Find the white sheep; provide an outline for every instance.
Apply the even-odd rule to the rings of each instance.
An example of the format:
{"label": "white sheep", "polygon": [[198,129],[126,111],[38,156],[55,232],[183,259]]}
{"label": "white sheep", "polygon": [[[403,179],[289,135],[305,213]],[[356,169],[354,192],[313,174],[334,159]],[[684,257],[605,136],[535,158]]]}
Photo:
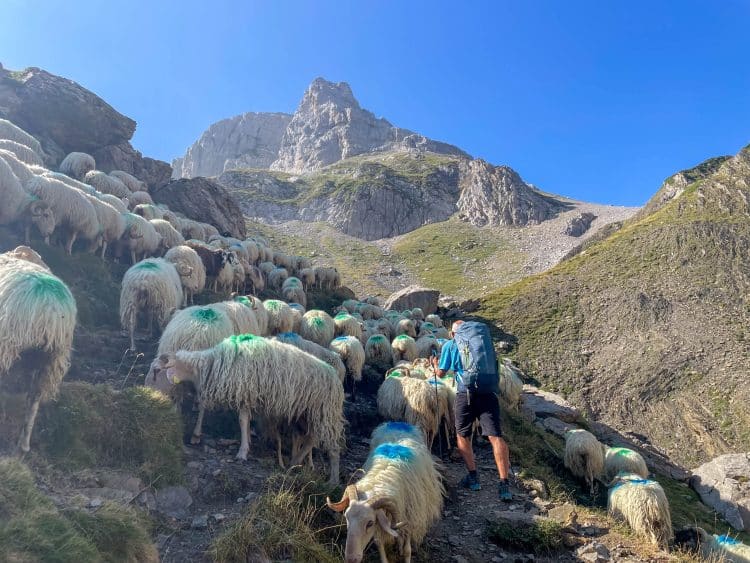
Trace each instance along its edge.
{"label": "white sheep", "polygon": [[606,449],[604,460],[604,475],[609,482],[620,473],[636,474],[643,478],[647,478],[649,473],[646,463],[642,456],[638,453],[630,449],[622,447],[612,447]]}
{"label": "white sheep", "polygon": [[146,184],[128,173],[120,170],[114,170],[109,173],[110,176],[119,180],[132,192],[143,192],[147,190]]}
{"label": "white sheep", "polygon": [[673,537],[671,518],[669,504],[663,489],[658,482],[642,478],[638,475],[620,473],[615,479],[610,487],[608,498],[608,510],[614,517],[626,521],[637,535],[649,540],[653,544],[665,549]]}
{"label": "white sheep", "polygon": [[299,333],[300,331],[303,315],[304,317],[305,310],[304,306],[298,303],[287,303],[292,311],[293,315],[293,332]]}
{"label": "white sheep", "polygon": [[85,194],[89,202],[94,208],[101,230],[98,242],[101,244],[101,257],[104,258],[108,245],[120,240],[124,233],[126,228],[126,221],[124,215],[107,203],[94,195]]}
{"label": "white sheep", "polygon": [[30,448],[30,438],[40,403],[53,397],[57,392],[60,383],[68,369],[77,313],[76,302],[66,285],[58,278],[51,274],[36,253],[25,247],[19,247],[15,251],[0,255],[0,325],[2,329],[0,340],[0,381],[10,375],[24,386],[27,398],[27,407],[24,424],[18,444],[21,451],[28,452]]}
{"label": "white sheep", "polygon": [[276,269],[276,266],[271,262],[262,262],[259,264],[259,268],[267,278],[269,278],[268,277],[272,271]]}
{"label": "white sheep", "polygon": [[111,194],[105,194],[99,193],[98,196],[101,200],[109,204],[123,214],[128,212],[128,208],[126,203],[120,198]]}
{"label": "white sheep", "polygon": [[[333,368],[309,354],[293,346],[252,335],[234,335],[207,350],[194,352],[178,352],[169,358],[166,369],[157,373],[153,385],[159,390],[170,392],[178,381],[186,381],[195,384],[202,408],[228,407],[239,411],[241,442],[237,458],[246,461],[249,451],[250,420],[252,415],[261,415],[268,419],[289,424],[303,424],[306,429],[304,440],[291,464],[298,464],[307,457],[312,448],[319,445],[328,452],[330,463],[330,485],[338,484],[340,442],[343,436],[343,389]],[[202,428],[196,426],[193,436],[200,437]]]}
{"label": "white sheep", "polygon": [[261,336],[270,336],[269,325],[269,314],[262,301],[258,298],[252,295],[247,295],[246,298],[250,302],[258,322],[259,332]]}
{"label": "white sheep", "polygon": [[182,245],[185,242],[183,237],[180,232],[175,229],[169,222],[162,219],[151,219],[149,222],[161,237],[160,248],[166,251],[176,246]]}
{"label": "white sheep", "polygon": [[49,204],[24,190],[20,182],[4,158],[0,158],[0,193],[3,199],[0,208],[0,225],[7,225],[18,223],[22,226],[25,232],[25,241],[29,242],[31,225],[35,227],[46,241],[54,231],[56,224],[54,214]]}
{"label": "white sheep", "polygon": [[234,327],[234,334],[250,334],[259,335],[260,332],[257,319],[254,313],[252,302],[243,296],[239,296],[233,300],[220,302],[212,304],[215,308],[225,311],[232,322]]}
{"label": "white sheep", "polygon": [[128,197],[128,204],[131,210],[135,212],[135,208],[141,205],[151,205],[159,211],[153,214],[155,218],[164,218],[164,211],[160,208],[154,205],[154,203],[149,193],[144,191],[137,191],[131,193]]}
{"label": "white sheep", "polygon": [[[377,394],[378,413],[384,418],[392,420],[402,420],[420,427],[424,435],[426,445],[430,448],[438,432],[443,413],[441,394],[427,380],[410,377],[399,377],[391,373],[381,384]],[[447,401],[447,397],[443,400]]]}
{"label": "white sheep", "polygon": [[163,219],[163,213],[161,209],[155,205],[147,203],[140,203],[133,206],[132,194],[128,196],[129,202],[132,208],[132,212],[143,217],[148,220],[157,219]]}
{"label": "white sheep", "polygon": [[273,335],[292,331],[294,326],[294,314],[288,304],[278,300],[270,299],[263,302],[263,305],[268,315],[268,320],[267,329],[269,334]]}
{"label": "white sheep", "polygon": [[190,272],[186,275],[180,274],[184,294],[183,299],[183,306],[194,302],[194,295],[200,293],[205,289],[206,279],[206,271],[202,261],[194,249],[184,245],[172,246],[165,254],[163,258],[175,265],[178,272]]}
{"label": "white sheep", "polygon": [[430,314],[425,316],[425,321],[431,323],[434,327],[438,328],[443,327],[443,323],[441,317],[436,314]]}
{"label": "white sheep", "polygon": [[274,337],[274,339],[296,347],[314,356],[330,365],[335,369],[340,380],[343,385],[346,375],[346,367],[340,355],[336,352],[326,347],[321,346],[309,340],[303,338],[297,333],[291,331],[286,333],[282,333]]}
{"label": "white sheep", "polygon": [[72,255],[72,248],[76,240],[81,239],[91,242],[97,242],[101,236],[101,230],[96,211],[84,193],[51,176],[34,176],[26,185],[26,191],[49,204],[55,219],[55,229],[63,229],[67,238],[63,245],[67,253]]}
{"label": "white sheep", "polygon": [[177,311],[169,321],[160,338],[157,352],[157,356],[174,353],[180,350],[195,351],[211,348],[234,333],[234,325],[226,311],[213,305],[206,306],[193,306]]}
{"label": "white sheep", "polygon": [[120,316],[121,326],[129,332],[131,350],[135,350],[135,331],[139,313],[145,314],[148,322],[149,333],[152,332],[154,320],[160,330],[164,329],[173,313],[179,308],[183,297],[183,293],[179,275],[173,264],[161,258],[150,258],[135,264],[128,269],[123,277],[120,298]]}
{"label": "white sheep", "polygon": [[415,307],[411,309],[411,319],[415,320],[416,321],[420,321],[420,322],[425,320],[425,316],[423,311],[420,307]]}
{"label": "white sheep", "polygon": [[161,243],[161,237],[154,227],[149,221],[138,215],[131,213],[124,214],[126,224],[126,228],[121,241],[130,254],[132,264],[135,264],[137,260],[152,256],[158,251]]}
{"label": "white sheep", "polygon": [[311,268],[306,268],[299,271],[298,275],[303,284],[303,288],[308,291],[314,287],[315,283],[315,271]]}
{"label": "white sheep", "polygon": [[300,279],[292,276],[287,278],[282,284],[281,290],[283,299],[289,303],[299,303],[305,308],[307,304],[306,294]]}
{"label": "white sheep", "polygon": [[39,156],[44,157],[45,155],[40,143],[37,139],[25,131],[8,120],[0,118],[0,139],[5,139],[17,142],[30,148]]}
{"label": "white sheep", "polygon": [[363,336],[362,329],[362,325],[358,319],[352,315],[345,313],[339,313],[334,317],[335,335],[338,336],[352,336],[362,341]]}
{"label": "white sheep", "polygon": [[335,328],[333,319],[326,312],[319,310],[311,310],[306,312],[303,316],[300,328],[300,335],[304,338],[327,348],[335,335]]}
{"label": "white sheep", "polygon": [[162,214],[164,220],[168,221],[175,229],[181,232],[180,225],[179,217],[164,204],[157,204],[157,207],[161,210]]}
{"label": "white sheep", "polygon": [[232,250],[228,251],[230,257],[228,261],[232,272],[232,279],[231,290],[234,292],[244,293],[246,276],[243,264],[245,261]]}
{"label": "white sheep", "polygon": [[340,277],[336,268],[330,267],[317,267],[314,268],[316,279],[316,283],[320,289],[327,289],[329,290],[334,289],[340,285]]}
{"label": "white sheep", "polygon": [[594,482],[602,475],[604,468],[604,454],[602,445],[591,432],[580,429],[566,431],[565,436],[566,443],[565,445],[564,464],[574,476],[585,479],[590,488],[590,493],[594,495]]}
{"label": "white sheep", "polygon": [[356,484],[348,486],[339,502],[334,503],[327,498],[327,506],[337,512],[343,512],[347,523],[347,535],[345,551],[346,561],[350,563],[360,562],[369,543],[374,540],[379,552],[381,563],[387,563],[386,547],[396,541],[399,552],[407,563],[411,561],[412,550],[420,545],[430,527],[440,518],[443,504],[444,489],[433,458],[422,442],[414,439],[403,438],[393,442],[384,442],[372,448],[364,467],[365,474]]}
{"label": "white sheep", "polygon": [[517,412],[521,401],[523,388],[523,383],[520,376],[520,372],[508,358],[504,358],[499,364],[499,398],[506,407]]}
{"label": "white sheep", "polygon": [[120,198],[129,197],[131,194],[130,190],[121,181],[116,178],[112,177],[101,171],[96,170],[88,171],[83,178],[84,182],[94,187],[100,192],[114,195]]}
{"label": "white sheep", "polygon": [[400,334],[394,338],[392,342],[393,358],[393,363],[395,364],[401,361],[413,362],[418,356],[418,352],[415,340],[407,334]]}
{"label": "white sheep", "polygon": [[387,337],[381,334],[374,334],[368,338],[365,347],[365,351],[366,363],[384,371],[390,368],[393,363],[393,352],[391,344]]}
{"label": "white sheep", "polygon": [[4,160],[23,187],[33,176],[37,175],[36,171],[43,172],[47,171],[37,167],[33,167],[23,162],[12,152],[4,149],[0,149],[0,160]]}
{"label": "white sheep", "polygon": [[241,242],[241,246],[244,248],[247,255],[247,259],[250,264],[256,264],[258,261],[260,255],[259,248],[256,242],[250,239],[247,239]]}
{"label": "white sheep", "polygon": [[179,218],[180,228],[179,229],[186,240],[193,239],[203,241],[205,242],[207,238],[205,229],[203,224],[193,220],[181,217]]}
{"label": "white sheep", "polygon": [[256,265],[250,265],[245,269],[246,279],[246,285],[248,285],[252,293],[259,293],[265,290],[265,278],[261,270]]}
{"label": "white sheep", "polygon": [[15,141],[4,139],[0,139],[0,149],[9,151],[15,154],[19,160],[28,165],[43,166],[43,161],[41,157],[29,147],[25,145]]}
{"label": "white sheep", "polygon": [[276,290],[280,290],[282,286],[284,281],[288,278],[288,272],[285,268],[281,267],[275,267],[267,276],[268,282],[268,286],[272,289]]}
{"label": "white sheep", "polygon": [[727,563],[750,563],[750,547],[729,535],[722,535],[710,534],[700,527],[679,530],[675,534],[675,543],[689,549],[694,552],[698,552],[703,559],[707,561]]}
{"label": "white sheep", "polygon": [[342,336],[333,339],[329,345],[330,349],[339,354],[343,361],[347,369],[347,374],[350,378],[351,384],[352,398],[356,399],[356,383],[362,380],[362,372],[365,361],[365,354],[364,349],[361,343],[357,338],[350,336]]}
{"label": "white sheep", "polygon": [[88,154],[81,152],[71,152],[63,159],[59,166],[59,171],[64,174],[79,181],[83,180],[87,173],[96,169],[96,163],[94,157]]}
{"label": "white sheep", "polygon": [[393,442],[404,439],[412,439],[418,442],[424,443],[424,435],[419,427],[403,421],[388,421],[380,424],[372,431],[370,442],[370,449],[374,449],[382,443]]}
{"label": "white sheep", "polygon": [[428,358],[439,353],[440,347],[436,338],[431,333],[418,338],[416,341],[417,353],[418,357],[423,358]]}

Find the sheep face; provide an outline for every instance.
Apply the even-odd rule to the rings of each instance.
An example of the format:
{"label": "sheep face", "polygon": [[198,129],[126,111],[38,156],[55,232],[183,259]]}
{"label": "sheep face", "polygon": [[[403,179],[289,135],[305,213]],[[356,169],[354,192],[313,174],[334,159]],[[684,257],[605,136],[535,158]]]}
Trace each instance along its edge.
{"label": "sheep face", "polygon": [[347,522],[347,535],[345,551],[345,558],[347,563],[361,563],[364,551],[373,538],[376,530],[377,525],[384,531],[396,539],[399,533],[391,525],[390,519],[383,508],[374,509],[372,504],[367,501],[352,501],[344,514]]}
{"label": "sheep face", "polygon": [[32,224],[36,227],[42,237],[49,237],[53,232],[55,228],[55,219],[53,211],[46,202],[36,201],[30,205],[29,210]]}
{"label": "sheep face", "polygon": [[194,383],[195,376],[191,368],[185,363],[180,361],[172,355],[162,355],[154,360],[151,365],[145,380],[145,385],[158,391],[168,396],[172,397],[178,384],[183,381],[190,381]]}

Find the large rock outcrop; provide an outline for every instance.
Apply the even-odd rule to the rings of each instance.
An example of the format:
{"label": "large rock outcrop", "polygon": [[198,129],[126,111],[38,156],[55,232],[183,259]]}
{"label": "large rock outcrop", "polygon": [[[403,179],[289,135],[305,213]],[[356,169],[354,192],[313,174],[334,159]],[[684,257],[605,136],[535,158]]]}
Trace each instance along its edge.
{"label": "large rock outcrop", "polygon": [[750,531],[750,453],[721,455],[694,470],[690,483],[699,494],[703,502],[714,509],[725,518],[730,525],[738,530]]}
{"label": "large rock outcrop", "polygon": [[68,152],[79,151],[92,154],[96,159],[98,168],[106,172],[116,168],[134,174],[153,188],[168,180],[171,174],[171,167],[166,163],[144,157],[130,145],[129,141],[135,130],[136,122],[118,112],[98,96],[73,81],[34,67],[19,71],[9,71],[0,67],[0,116],[11,121],[31,134],[39,140],[48,158],[46,164],[54,168]]}
{"label": "large rock outcrop", "polygon": [[243,168],[269,168],[278,156],[282,138],[292,116],[285,113],[256,113],[250,112],[220,121],[211,125],[187,151],[185,155],[173,161],[173,178],[211,177],[216,176],[227,170]]}
{"label": "large rock outcrop", "polygon": [[387,310],[391,310],[402,311],[419,307],[426,314],[431,314],[437,311],[438,302],[440,294],[439,290],[425,288],[417,286],[410,286],[391,295],[383,306]]}
{"label": "large rock outcrop", "polygon": [[214,225],[223,234],[228,234],[237,238],[244,239],[246,235],[245,220],[241,210],[234,198],[228,193],[223,186],[212,180],[204,178],[174,180],[152,191],[153,199],[158,203],[166,203],[170,209],[193,219]]}

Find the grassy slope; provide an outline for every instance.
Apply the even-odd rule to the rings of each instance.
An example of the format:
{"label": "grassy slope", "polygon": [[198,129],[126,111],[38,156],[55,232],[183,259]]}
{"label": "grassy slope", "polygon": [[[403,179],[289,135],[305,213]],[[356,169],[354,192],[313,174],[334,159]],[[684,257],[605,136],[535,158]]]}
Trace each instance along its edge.
{"label": "grassy slope", "polygon": [[608,422],[647,435],[679,461],[691,465],[723,452],[750,449],[750,398],[743,372],[749,355],[746,328],[750,310],[746,297],[749,284],[750,260],[744,250],[750,242],[750,221],[747,214],[748,181],[750,177],[750,151],[746,149],[711,176],[690,185],[683,195],[652,215],[637,220],[577,256],[540,275],[533,276],[486,296],[481,315],[500,324],[519,339],[515,355],[532,375],[551,388],[561,391]]}

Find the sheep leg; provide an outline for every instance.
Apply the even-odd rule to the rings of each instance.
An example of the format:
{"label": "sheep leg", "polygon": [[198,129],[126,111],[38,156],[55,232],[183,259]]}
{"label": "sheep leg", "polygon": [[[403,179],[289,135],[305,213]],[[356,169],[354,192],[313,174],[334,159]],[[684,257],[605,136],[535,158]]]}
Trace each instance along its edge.
{"label": "sheep leg", "polygon": [[131,250],[131,264],[136,264],[137,262],[136,258],[136,254],[135,250]]}
{"label": "sheep leg", "polygon": [[101,258],[104,259],[107,248],[107,244],[106,240],[104,240],[102,241],[101,252]]}
{"label": "sheep leg", "polygon": [[30,244],[30,225],[31,224],[27,223],[24,230],[25,232],[25,243],[28,247]]}
{"label": "sheep leg", "polygon": [[293,458],[291,462],[292,465],[298,465],[302,463],[306,459],[308,455],[312,450],[314,442],[312,436],[307,435],[301,440],[299,448],[296,454]]}
{"label": "sheep leg", "polygon": [[24,426],[19,441],[18,447],[24,454],[30,450],[30,441],[33,428],[38,411],[40,402],[39,396],[30,402],[31,403],[27,411]]}
{"label": "sheep leg", "polygon": [[203,419],[205,411],[205,408],[202,403],[199,402],[199,410],[197,420],[191,438],[191,444],[195,445],[199,444],[201,440]]}
{"label": "sheep leg", "polygon": [[76,239],[77,233],[73,231],[70,236],[66,245],[66,251],[68,255],[72,255],[72,251],[73,245]]}
{"label": "sheep leg", "polygon": [[247,456],[249,451],[249,441],[250,413],[249,409],[241,408],[239,412],[239,418],[241,434],[241,442],[239,450],[236,456],[237,460],[247,460]]}
{"label": "sheep leg", "polygon": [[282,450],[281,437],[277,430],[276,435],[277,457],[279,465],[282,469],[286,469],[283,459]]}

